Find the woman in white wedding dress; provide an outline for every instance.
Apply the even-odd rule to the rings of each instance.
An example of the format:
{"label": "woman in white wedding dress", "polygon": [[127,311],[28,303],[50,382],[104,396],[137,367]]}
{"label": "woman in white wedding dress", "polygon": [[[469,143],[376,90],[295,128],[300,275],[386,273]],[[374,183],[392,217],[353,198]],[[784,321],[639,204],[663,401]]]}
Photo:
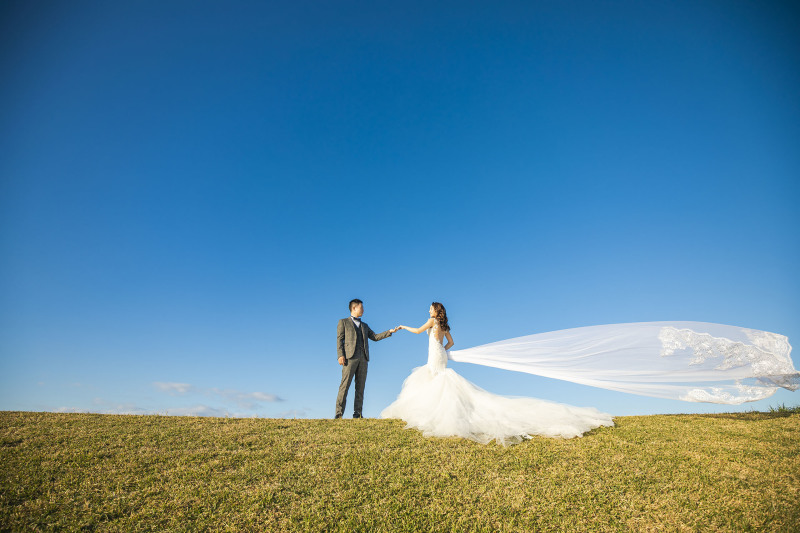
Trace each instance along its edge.
{"label": "woman in white wedding dress", "polygon": [[[515,443],[535,435],[569,438],[578,436],[598,426],[614,426],[612,416],[593,408],[582,408],[531,398],[518,398],[495,395],[476,386],[446,366],[448,357],[447,350],[454,345],[444,306],[436,301],[429,308],[430,318],[420,328],[398,327],[417,334],[427,331],[429,337],[428,360],[426,365],[414,369],[404,382],[398,399],[381,412],[381,418],[403,419],[409,427],[417,428],[426,436],[459,436],[484,444],[494,440],[501,444]],[[442,345],[446,337],[447,345]]]}

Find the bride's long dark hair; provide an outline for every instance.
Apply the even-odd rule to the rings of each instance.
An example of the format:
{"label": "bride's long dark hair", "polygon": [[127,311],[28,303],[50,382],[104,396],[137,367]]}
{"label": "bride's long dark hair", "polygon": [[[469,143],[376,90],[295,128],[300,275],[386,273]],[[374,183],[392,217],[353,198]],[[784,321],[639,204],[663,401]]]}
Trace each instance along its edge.
{"label": "bride's long dark hair", "polygon": [[450,329],[446,312],[444,305],[438,302],[434,302],[430,305],[432,305],[434,309],[435,317],[438,323],[440,328],[444,331],[449,331]]}

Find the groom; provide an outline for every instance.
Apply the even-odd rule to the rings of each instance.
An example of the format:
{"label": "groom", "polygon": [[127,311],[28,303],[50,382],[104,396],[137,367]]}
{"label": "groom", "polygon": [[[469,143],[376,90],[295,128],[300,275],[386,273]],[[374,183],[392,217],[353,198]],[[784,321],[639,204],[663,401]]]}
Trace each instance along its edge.
{"label": "groom", "polygon": [[342,377],[337,397],[335,419],[341,418],[344,412],[348,390],[354,376],[356,381],[353,419],[362,417],[363,396],[369,359],[369,352],[368,339],[379,341],[392,335],[398,328],[388,330],[376,335],[367,324],[360,320],[363,313],[363,302],[358,299],[354,299],[349,302],[350,317],[339,320],[337,327],[337,350],[338,362],[342,367]]}

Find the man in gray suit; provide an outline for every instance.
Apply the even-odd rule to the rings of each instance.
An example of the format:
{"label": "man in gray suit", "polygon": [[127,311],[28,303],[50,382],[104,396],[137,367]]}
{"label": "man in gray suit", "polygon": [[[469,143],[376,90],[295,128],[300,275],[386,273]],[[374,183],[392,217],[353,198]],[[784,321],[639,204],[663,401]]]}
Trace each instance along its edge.
{"label": "man in gray suit", "polygon": [[350,317],[339,320],[337,327],[337,351],[338,361],[342,367],[342,377],[337,397],[335,418],[341,418],[344,412],[348,390],[354,376],[356,381],[353,418],[362,418],[363,397],[369,358],[369,349],[368,340],[378,341],[391,336],[398,328],[375,334],[367,324],[360,320],[363,313],[363,301],[354,299],[349,302]]}

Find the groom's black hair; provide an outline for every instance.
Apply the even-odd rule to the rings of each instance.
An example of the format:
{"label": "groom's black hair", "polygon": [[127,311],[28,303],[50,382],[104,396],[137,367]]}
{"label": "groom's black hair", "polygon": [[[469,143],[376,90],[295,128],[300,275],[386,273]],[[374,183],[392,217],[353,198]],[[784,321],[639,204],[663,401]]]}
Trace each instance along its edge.
{"label": "groom's black hair", "polygon": [[352,311],[355,306],[359,304],[362,304],[363,306],[363,302],[361,300],[357,299],[354,299],[349,302],[349,310]]}

